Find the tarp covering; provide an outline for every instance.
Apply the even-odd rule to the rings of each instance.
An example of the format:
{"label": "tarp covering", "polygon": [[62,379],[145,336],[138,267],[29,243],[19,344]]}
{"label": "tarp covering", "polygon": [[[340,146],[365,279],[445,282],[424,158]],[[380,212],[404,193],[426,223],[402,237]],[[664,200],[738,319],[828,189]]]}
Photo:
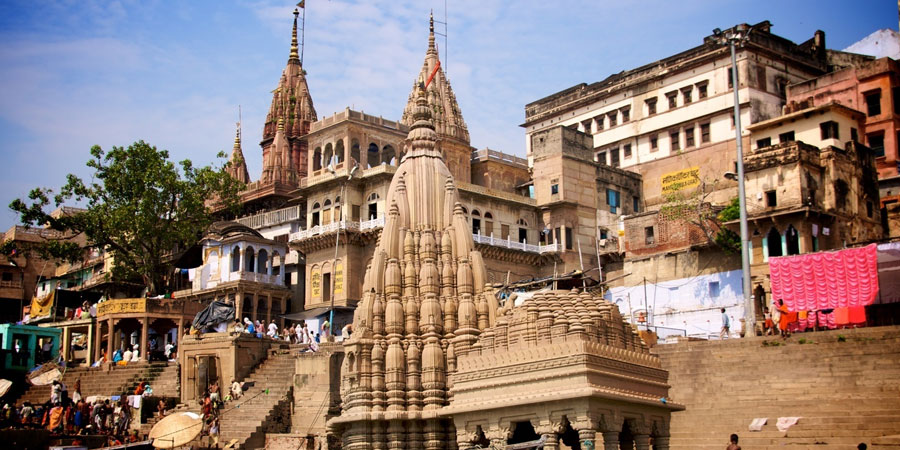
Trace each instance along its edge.
{"label": "tarp covering", "polygon": [[235,310],[234,305],[216,300],[196,315],[192,323],[193,328],[199,330],[205,330],[206,328],[215,326],[222,322],[232,322],[235,318]]}
{"label": "tarp covering", "polygon": [[33,297],[30,310],[30,320],[34,321],[45,318],[51,317],[53,313],[53,308],[55,304],[56,290],[53,290],[45,296],[39,297]]}
{"label": "tarp covering", "polygon": [[867,246],[830,252],[821,252],[783,257],[773,257],[769,259],[771,287],[773,300],[782,299],[790,312],[808,311],[817,311],[848,307],[858,307],[872,304],[878,292],[877,245],[873,244]]}
{"label": "tarp covering", "polygon": [[48,385],[55,381],[60,380],[62,376],[62,372],[59,366],[54,363],[46,363],[36,367],[29,372],[26,379],[28,383],[38,386]]}

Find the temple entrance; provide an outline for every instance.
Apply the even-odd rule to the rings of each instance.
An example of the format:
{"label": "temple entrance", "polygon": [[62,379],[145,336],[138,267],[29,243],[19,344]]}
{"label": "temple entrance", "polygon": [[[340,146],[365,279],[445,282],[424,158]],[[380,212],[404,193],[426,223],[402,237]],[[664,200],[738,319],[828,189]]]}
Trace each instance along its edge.
{"label": "temple entrance", "polygon": [[523,421],[521,422],[514,422],[513,435],[507,441],[508,445],[535,441],[540,439],[542,437],[536,433],[533,426],[530,421]]}
{"label": "temple entrance", "polygon": [[189,375],[194,375],[192,387],[194,388],[191,397],[200,400],[202,400],[207,392],[209,392],[209,386],[220,381],[218,369],[218,357],[211,355],[202,355],[195,358],[193,370]]}

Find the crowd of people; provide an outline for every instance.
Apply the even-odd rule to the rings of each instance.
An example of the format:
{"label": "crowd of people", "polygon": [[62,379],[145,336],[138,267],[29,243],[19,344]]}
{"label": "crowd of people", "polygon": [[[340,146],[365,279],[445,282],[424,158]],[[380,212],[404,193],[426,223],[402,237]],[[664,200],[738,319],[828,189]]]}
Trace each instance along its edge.
{"label": "crowd of people", "polygon": [[[305,320],[299,324],[280,328],[274,320],[267,325],[259,320],[254,321],[244,317],[243,321],[236,319],[228,331],[234,334],[245,333],[261,338],[266,337],[273,339],[283,340],[293,344],[308,344],[310,351],[318,351],[318,346],[322,341],[332,341],[331,328],[328,320],[323,321],[320,332],[310,328]],[[348,339],[352,333],[352,325],[347,324],[341,331],[341,339]]]}
{"label": "crowd of people", "polygon": [[[80,378],[75,384],[71,398],[65,383],[55,380],[51,384],[50,397],[46,403],[36,405],[26,401],[18,408],[7,403],[3,406],[0,427],[5,428],[30,429],[45,429],[57,435],[107,435],[109,445],[120,445],[124,443],[138,442],[142,440],[136,430],[130,430],[134,412],[140,408],[143,399],[152,394],[152,389],[146,381],[139,383],[132,394],[127,393],[107,398],[97,396],[84,398],[81,393]],[[164,403],[161,403],[160,415],[165,414]]]}

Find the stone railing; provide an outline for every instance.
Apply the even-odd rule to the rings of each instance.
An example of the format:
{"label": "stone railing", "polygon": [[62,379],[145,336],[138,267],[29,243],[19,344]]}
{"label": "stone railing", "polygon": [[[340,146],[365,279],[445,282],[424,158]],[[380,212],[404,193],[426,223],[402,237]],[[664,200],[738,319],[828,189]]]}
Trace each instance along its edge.
{"label": "stone railing", "polygon": [[257,230],[264,227],[273,226],[300,219],[300,205],[290,207],[249,216],[242,217],[235,220],[238,223]]}
{"label": "stone railing", "polygon": [[280,276],[278,275],[270,275],[266,273],[262,273],[239,271],[238,276],[241,281],[246,281],[270,284],[281,284],[279,280]]}
{"label": "stone railing", "polygon": [[561,252],[560,244],[540,245],[535,245],[513,241],[509,239],[502,239],[491,236],[485,236],[478,234],[473,234],[473,239],[475,243],[479,243],[494,246],[540,254],[556,252]]}
{"label": "stone railing", "polygon": [[378,218],[360,222],[352,221],[344,221],[334,222],[324,225],[318,225],[306,230],[302,230],[290,234],[289,241],[295,241],[303,240],[318,235],[331,233],[337,230],[362,231],[366,231],[383,227],[385,222],[385,217],[382,216]]}
{"label": "stone railing", "polygon": [[487,148],[478,150],[472,152],[472,161],[483,159],[490,159],[527,168],[527,161],[526,159]]}

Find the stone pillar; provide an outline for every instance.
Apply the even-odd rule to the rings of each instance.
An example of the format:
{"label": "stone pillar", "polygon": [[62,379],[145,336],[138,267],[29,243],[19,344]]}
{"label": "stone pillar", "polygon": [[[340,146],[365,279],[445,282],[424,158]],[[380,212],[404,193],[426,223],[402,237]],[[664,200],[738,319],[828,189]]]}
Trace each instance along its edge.
{"label": "stone pillar", "polygon": [[596,442],[596,431],[592,429],[578,429],[579,442],[582,449],[590,448],[594,450]]}
{"label": "stone pillar", "polygon": [[62,350],[62,359],[67,362],[70,360],[70,335],[71,327],[64,327],[62,333],[60,346]]}
{"label": "stone pillar", "polygon": [[[257,314],[259,297],[258,293],[253,293],[252,301],[252,305],[251,318],[254,322],[258,319]],[[257,330],[258,333],[261,330]]]}
{"label": "stone pillar", "polygon": [[456,435],[456,441],[458,450],[470,450],[473,446],[472,441],[474,437],[474,433],[471,433],[466,430],[461,428],[457,428]]}
{"label": "stone pillar", "polygon": [[[508,427],[496,426],[491,426],[485,433],[485,437],[491,442],[491,448],[505,448],[508,440],[511,436],[510,430]],[[549,449],[550,447],[545,446],[544,449]]]}
{"label": "stone pillar", "polygon": [[663,437],[654,437],[653,450],[669,450],[669,436]]}
{"label": "stone pillar", "polygon": [[562,429],[562,424],[546,422],[536,425],[532,422],[536,433],[544,438],[545,442],[543,446],[544,450],[558,450],[559,446],[559,438],[558,434]]}
{"label": "stone pillar", "polygon": [[267,275],[267,276],[271,278],[273,272],[274,254],[271,248],[268,253]]}
{"label": "stone pillar", "polygon": [[[184,334],[184,321],[183,317],[178,319],[177,328],[177,332],[175,345],[180,346],[183,334]],[[179,354],[180,352],[180,347],[179,349]]]}
{"label": "stone pillar", "polygon": [[272,321],[272,298],[271,293],[266,294],[267,301],[266,299],[267,311],[267,316],[266,321],[267,323]]}
{"label": "stone pillar", "polygon": [[243,315],[244,299],[244,295],[243,291],[238,290],[235,295],[235,318],[243,323]]}
{"label": "stone pillar", "polygon": [[97,358],[96,355],[96,349],[97,347],[95,339],[95,333],[94,326],[93,322],[88,324],[87,343],[88,349],[87,347],[86,362],[89,368]]}
{"label": "stone pillar", "polygon": [[141,319],[142,328],[141,329],[141,338],[140,342],[141,359],[149,362],[149,352],[148,337],[150,317],[145,317]]}
{"label": "stone pillar", "polygon": [[[620,417],[609,415],[603,415],[600,419],[598,425],[599,430],[603,438],[603,450],[619,450],[620,446],[620,435],[624,420]],[[620,448],[631,450],[631,448],[624,445]]]}
{"label": "stone pillar", "polygon": [[634,436],[634,441],[636,450],[650,450],[650,436],[647,434],[640,434]]}
{"label": "stone pillar", "polygon": [[114,321],[111,317],[108,321],[107,354],[107,362],[112,362],[112,356],[115,350],[114,347]]}
{"label": "stone pillar", "polygon": [[650,450],[650,440],[651,428],[650,424],[641,420],[633,420],[628,423],[633,439],[635,450]]}

